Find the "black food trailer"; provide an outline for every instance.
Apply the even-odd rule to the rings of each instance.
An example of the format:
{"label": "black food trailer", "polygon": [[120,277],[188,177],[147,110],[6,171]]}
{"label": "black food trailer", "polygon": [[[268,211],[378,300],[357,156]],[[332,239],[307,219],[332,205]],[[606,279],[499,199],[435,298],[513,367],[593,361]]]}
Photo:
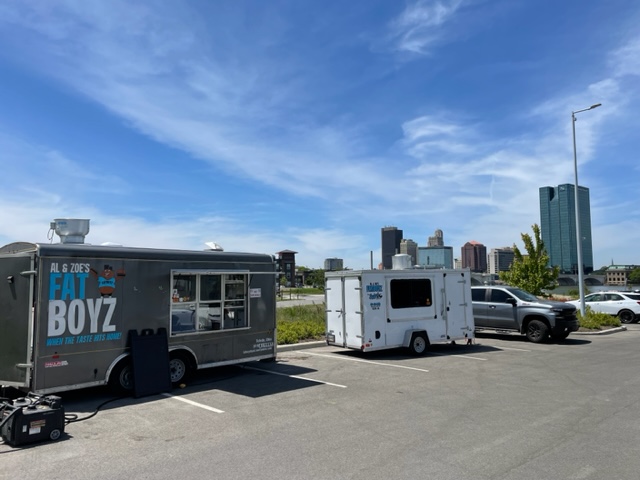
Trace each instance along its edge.
{"label": "black food trailer", "polygon": [[[180,385],[194,369],[276,358],[275,279],[276,264],[272,255],[215,251],[194,251],[91,245],[67,232],[62,234],[63,244],[37,244],[21,243],[12,249],[4,247],[0,253],[0,376],[0,385],[11,386],[38,394],[43,394],[107,384],[126,391],[134,388],[131,341],[149,333],[166,335],[164,353],[145,357],[146,364],[157,362],[159,369],[168,368],[171,383]],[[67,220],[56,220],[63,232]]]}

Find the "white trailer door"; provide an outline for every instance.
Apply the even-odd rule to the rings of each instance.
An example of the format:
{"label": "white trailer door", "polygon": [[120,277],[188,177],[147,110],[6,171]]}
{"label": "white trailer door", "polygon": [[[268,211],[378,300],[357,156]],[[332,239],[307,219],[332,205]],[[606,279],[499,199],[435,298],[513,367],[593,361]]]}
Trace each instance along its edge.
{"label": "white trailer door", "polygon": [[325,284],[326,318],[326,331],[329,343],[341,346],[346,346],[345,335],[343,296],[343,281],[342,277],[327,277]]}
{"label": "white trailer door", "polygon": [[344,327],[346,334],[346,346],[350,348],[361,348],[363,343],[364,328],[363,321],[362,288],[360,277],[344,277]]}
{"label": "white trailer door", "polygon": [[468,317],[469,308],[468,307],[471,303],[471,298],[467,294],[471,288],[467,286],[469,278],[460,273],[448,273],[444,275],[444,288],[442,292],[443,309],[447,335],[453,339],[463,337],[472,319]]}
{"label": "white trailer door", "polygon": [[361,293],[360,277],[327,277],[326,282],[326,309],[327,335],[333,335],[331,344],[352,348],[360,348],[362,344],[362,316]]}

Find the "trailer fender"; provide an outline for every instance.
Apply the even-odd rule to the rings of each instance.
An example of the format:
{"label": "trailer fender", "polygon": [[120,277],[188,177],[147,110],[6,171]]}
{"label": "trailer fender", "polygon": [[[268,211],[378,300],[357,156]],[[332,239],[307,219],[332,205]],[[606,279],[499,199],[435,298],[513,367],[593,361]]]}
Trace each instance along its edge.
{"label": "trailer fender", "polygon": [[430,344],[429,338],[426,330],[422,329],[412,329],[405,331],[403,346],[408,348],[412,354],[417,355],[421,355],[425,354]]}
{"label": "trailer fender", "polygon": [[118,394],[130,393],[133,389],[133,369],[131,363],[131,359],[129,353],[124,353],[115,358],[107,370],[105,381],[114,392]]}

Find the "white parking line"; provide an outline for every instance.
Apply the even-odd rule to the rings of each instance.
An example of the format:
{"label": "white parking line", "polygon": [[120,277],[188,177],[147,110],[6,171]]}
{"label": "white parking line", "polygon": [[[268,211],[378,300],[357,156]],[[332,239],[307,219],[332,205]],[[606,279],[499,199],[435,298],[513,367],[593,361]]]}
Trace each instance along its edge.
{"label": "white parking line", "polygon": [[502,350],[510,350],[526,352],[531,352],[531,350],[517,348],[505,347],[494,346],[496,345],[490,347]]}
{"label": "white parking line", "polygon": [[456,355],[443,354],[431,352],[429,352],[428,355],[441,356],[443,356],[455,358],[463,358],[477,360],[486,361],[487,359],[486,358],[476,357],[469,355],[462,354]]}
{"label": "white parking line", "polygon": [[424,372],[428,372],[429,370],[413,367],[408,366],[391,364],[366,360],[340,356],[323,354],[309,352],[307,349],[303,351],[298,351],[295,353],[300,353],[317,356],[341,360],[346,360],[377,365],[396,368],[406,369]]}
{"label": "white parking line", "polygon": [[270,370],[247,366],[243,366],[242,368],[263,372],[271,374],[283,376],[291,378],[299,379],[308,381],[337,387],[342,388],[348,388],[344,385],[336,384],[335,383],[327,382],[306,377],[295,375],[291,375],[283,373]]}
{"label": "white parking line", "polygon": [[168,393],[162,393],[162,395],[168,398],[175,399],[194,406],[217,413],[224,413],[224,411],[193,401],[180,396],[175,396]]}

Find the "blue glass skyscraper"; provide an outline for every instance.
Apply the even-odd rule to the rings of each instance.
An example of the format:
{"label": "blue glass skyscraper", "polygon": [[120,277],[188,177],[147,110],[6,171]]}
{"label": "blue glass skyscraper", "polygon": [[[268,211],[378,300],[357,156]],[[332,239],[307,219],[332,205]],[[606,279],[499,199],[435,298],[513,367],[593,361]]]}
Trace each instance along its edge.
{"label": "blue glass skyscraper", "polygon": [[[550,259],[550,266],[559,266],[562,273],[577,274],[578,270],[576,235],[575,198],[575,188],[573,184],[563,184],[556,187],[539,187],[541,236]],[[585,187],[578,187],[578,195],[583,261],[584,273],[588,274],[593,271],[593,256],[591,226],[589,189]]]}

